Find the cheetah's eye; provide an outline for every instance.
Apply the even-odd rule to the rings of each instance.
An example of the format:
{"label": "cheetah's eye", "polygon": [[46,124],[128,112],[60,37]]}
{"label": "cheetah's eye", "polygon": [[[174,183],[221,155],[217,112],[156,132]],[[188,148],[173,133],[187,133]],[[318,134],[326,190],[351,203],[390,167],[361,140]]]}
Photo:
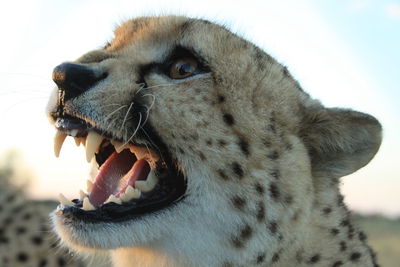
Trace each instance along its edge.
{"label": "cheetah's eye", "polygon": [[173,79],[183,79],[194,75],[198,73],[198,69],[199,65],[197,61],[195,59],[191,58],[181,58],[172,63],[169,70],[169,77]]}

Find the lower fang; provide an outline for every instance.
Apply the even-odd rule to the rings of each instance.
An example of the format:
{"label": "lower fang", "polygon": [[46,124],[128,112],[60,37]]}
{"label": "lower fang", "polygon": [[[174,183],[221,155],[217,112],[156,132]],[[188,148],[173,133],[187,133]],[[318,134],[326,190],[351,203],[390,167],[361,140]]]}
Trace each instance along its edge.
{"label": "lower fang", "polygon": [[66,206],[70,206],[74,205],[74,203],[66,198],[64,195],[60,193],[59,196],[59,200],[62,205]]}
{"label": "lower fang", "polygon": [[158,179],[155,174],[153,170],[151,170],[146,181],[140,180],[135,182],[135,188],[136,188],[143,192],[147,192],[152,190],[154,188],[158,181]]}
{"label": "lower fang", "polygon": [[83,200],[83,207],[82,205],[83,210],[88,211],[97,209],[90,203],[90,202],[88,198],[89,197],[85,197]]}

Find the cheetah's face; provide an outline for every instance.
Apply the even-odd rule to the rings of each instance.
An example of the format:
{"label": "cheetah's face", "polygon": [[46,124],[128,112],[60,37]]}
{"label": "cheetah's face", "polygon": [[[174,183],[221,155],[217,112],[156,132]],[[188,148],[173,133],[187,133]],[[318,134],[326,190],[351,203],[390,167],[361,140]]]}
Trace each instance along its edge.
{"label": "cheetah's face", "polygon": [[[178,17],[143,18],[128,21],[117,29],[115,39],[103,49],[89,52],[73,63],[64,63],[54,69],[53,78],[57,87],[49,103],[49,115],[57,130],[55,149],[57,155],[66,136],[73,136],[78,143],[85,143],[87,160],[99,166],[98,174],[88,188],[89,194],[82,193],[79,199],[70,201],[63,198],[53,217],[57,231],[64,241],[73,246],[110,249],[122,247],[145,246],[154,243],[180,247],[181,251],[192,247],[195,254],[197,249],[190,240],[200,240],[199,245],[208,250],[208,244],[236,249],[249,240],[253,231],[248,225],[259,225],[269,215],[280,221],[288,220],[301,210],[306,215],[310,210],[316,177],[326,171],[337,177],[351,172],[366,164],[376,151],[381,139],[366,148],[362,160],[354,160],[360,151],[357,141],[364,146],[366,137],[350,132],[352,144],[346,148],[346,137],[335,142],[337,125],[328,118],[336,119],[338,110],[327,110],[303,92],[283,67],[258,48],[221,27],[208,22]],[[349,123],[371,124],[374,132],[378,127],[372,118],[348,113],[341,122],[344,136]],[[262,245],[272,249],[277,241],[262,234],[251,241],[269,240],[270,245]],[[323,131],[330,143],[326,144],[318,131]],[[301,220],[296,226],[288,225],[292,229],[306,222]],[[323,155],[330,149],[328,157]]]}

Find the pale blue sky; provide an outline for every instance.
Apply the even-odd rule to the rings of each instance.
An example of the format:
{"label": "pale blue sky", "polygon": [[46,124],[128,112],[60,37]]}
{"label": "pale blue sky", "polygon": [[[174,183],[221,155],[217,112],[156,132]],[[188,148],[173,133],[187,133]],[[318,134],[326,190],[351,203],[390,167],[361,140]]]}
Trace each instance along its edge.
{"label": "pale blue sky", "polygon": [[0,66],[0,123],[1,127],[0,152],[12,146],[20,148],[37,177],[30,189],[31,194],[38,197],[55,196],[61,191],[71,198],[77,195],[78,189],[84,188],[87,171],[82,148],[78,149],[69,141],[62,150],[60,159],[55,159],[52,153],[52,137],[54,130],[48,124],[44,114],[47,96],[53,86],[51,79],[52,68],[61,62],[75,59],[88,50],[100,47],[112,38],[112,29],[123,19],[140,15],[171,13],[203,17],[226,25],[235,32],[254,42],[287,66],[308,93],[329,106],[349,107],[372,114],[381,121],[385,129],[383,146],[376,158],[364,169],[342,180],[346,200],[352,208],[366,212],[383,212],[390,215],[400,214],[400,173],[397,167],[400,163],[398,152],[400,148],[400,51],[400,0],[329,0],[235,1],[164,1],[150,0],[142,1],[122,0],[118,1],[92,0],[85,1],[69,0],[27,0],[23,1],[11,1],[0,10],[0,32],[2,36],[0,47],[2,62]]}

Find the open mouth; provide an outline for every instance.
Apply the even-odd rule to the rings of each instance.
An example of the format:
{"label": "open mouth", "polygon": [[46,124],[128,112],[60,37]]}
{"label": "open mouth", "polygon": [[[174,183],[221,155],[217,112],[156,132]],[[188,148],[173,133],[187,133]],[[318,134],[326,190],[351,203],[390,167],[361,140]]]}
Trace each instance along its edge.
{"label": "open mouth", "polygon": [[163,143],[155,136],[151,136],[151,141],[144,143],[124,142],[115,139],[109,134],[105,134],[99,129],[88,124],[82,120],[70,116],[57,119],[55,126],[57,130],[54,142],[54,150],[57,157],[67,136],[73,137],[77,145],[84,144],[86,153],[86,158],[88,162],[96,161],[98,165],[98,173],[94,180],[87,180],[87,193],[81,190],[77,199],[70,200],[60,193],[60,204],[56,211],[66,216],[73,216],[74,218],[92,221],[115,221],[128,220],[166,208],[176,203],[183,198],[186,190],[186,183],[182,173],[178,171],[176,162],[171,156]]}

